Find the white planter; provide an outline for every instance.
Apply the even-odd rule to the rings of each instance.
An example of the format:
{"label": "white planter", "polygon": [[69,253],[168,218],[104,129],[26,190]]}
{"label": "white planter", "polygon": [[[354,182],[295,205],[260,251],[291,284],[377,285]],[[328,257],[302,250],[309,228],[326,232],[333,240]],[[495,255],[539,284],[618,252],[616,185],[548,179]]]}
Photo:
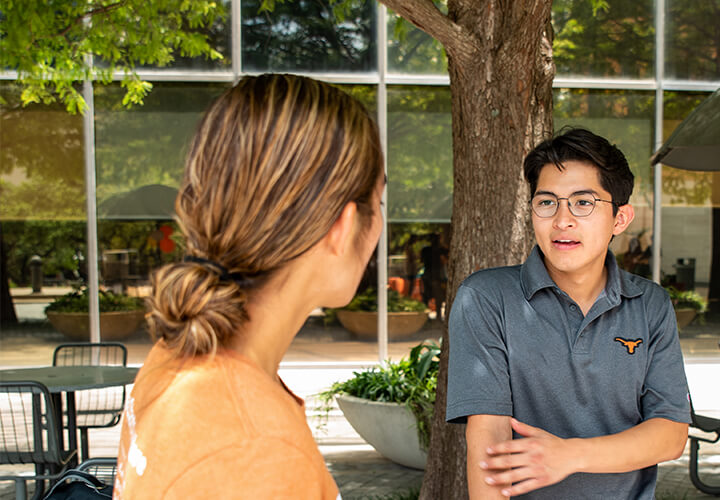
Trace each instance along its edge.
{"label": "white planter", "polygon": [[337,395],[336,399],[347,420],[361,437],[376,449],[380,454],[396,463],[412,468],[424,470],[427,459],[427,453],[421,449],[415,417],[409,409],[403,404],[395,403],[377,402],[346,395]]}

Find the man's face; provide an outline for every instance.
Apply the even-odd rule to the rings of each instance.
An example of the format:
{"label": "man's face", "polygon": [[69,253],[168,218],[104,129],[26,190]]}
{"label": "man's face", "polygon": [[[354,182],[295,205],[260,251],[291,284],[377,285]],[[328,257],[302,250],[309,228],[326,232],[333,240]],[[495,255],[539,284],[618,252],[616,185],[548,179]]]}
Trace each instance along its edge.
{"label": "man's face", "polygon": [[[604,202],[595,202],[595,207],[590,215],[581,218],[570,212],[567,199],[561,199],[554,217],[541,218],[533,211],[532,219],[537,242],[545,257],[545,264],[551,277],[555,280],[560,277],[576,279],[586,277],[593,277],[602,272],[609,243],[613,235],[622,233],[632,220],[634,214],[631,205],[620,207],[617,215],[613,217],[613,204]],[[612,200],[611,196],[601,185],[598,171],[596,167],[588,163],[576,161],[566,161],[562,170],[551,164],[545,165],[540,172],[535,194],[553,194],[559,198],[566,198],[579,193],[588,193],[600,200]]]}

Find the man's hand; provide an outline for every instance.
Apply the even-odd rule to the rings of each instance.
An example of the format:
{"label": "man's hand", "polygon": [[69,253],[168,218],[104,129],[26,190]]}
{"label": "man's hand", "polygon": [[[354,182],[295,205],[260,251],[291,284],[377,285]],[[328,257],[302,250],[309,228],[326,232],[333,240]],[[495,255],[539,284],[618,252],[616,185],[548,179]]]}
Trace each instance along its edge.
{"label": "man's hand", "polygon": [[513,418],[511,422],[512,429],[525,438],[505,441],[489,446],[486,453],[491,457],[480,463],[480,467],[493,473],[488,475],[485,480],[489,485],[502,486],[501,493],[507,497],[523,494],[559,482],[575,471],[578,459],[572,440],[561,439],[541,429],[520,422]]}

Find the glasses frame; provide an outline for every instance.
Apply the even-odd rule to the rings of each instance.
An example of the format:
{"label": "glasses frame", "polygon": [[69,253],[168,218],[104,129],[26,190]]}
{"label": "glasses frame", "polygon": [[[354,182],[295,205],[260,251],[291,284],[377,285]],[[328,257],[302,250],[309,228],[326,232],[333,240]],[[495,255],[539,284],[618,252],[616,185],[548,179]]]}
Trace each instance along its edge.
{"label": "glasses frame", "polygon": [[595,202],[601,202],[609,203],[616,207],[620,207],[622,205],[617,202],[610,200],[599,199],[590,193],[579,193],[573,194],[568,197],[559,197],[555,195],[546,194],[542,196],[553,196],[557,201],[554,212],[550,215],[541,215],[537,213],[533,204],[533,199],[538,195],[534,195],[529,202],[532,211],[538,218],[550,218],[556,216],[559,209],[561,200],[566,200],[567,202],[568,209],[574,217],[588,217],[593,213],[596,205],[595,203],[589,213],[583,215],[579,215],[575,213],[569,200],[571,197],[583,195],[587,195],[593,198]]}

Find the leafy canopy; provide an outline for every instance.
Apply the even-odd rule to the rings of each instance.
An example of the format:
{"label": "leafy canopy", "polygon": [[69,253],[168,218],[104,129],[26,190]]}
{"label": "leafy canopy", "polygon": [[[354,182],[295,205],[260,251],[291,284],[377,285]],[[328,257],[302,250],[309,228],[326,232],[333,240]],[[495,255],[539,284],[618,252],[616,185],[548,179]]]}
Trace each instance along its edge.
{"label": "leafy canopy", "polygon": [[80,2],[73,0],[3,0],[0,4],[0,67],[17,71],[19,83],[23,86],[22,99],[24,104],[42,102],[47,104],[59,100],[70,113],[84,112],[87,106],[76,84],[90,78],[109,84],[114,73],[121,73],[125,94],[122,101],[126,107],[141,103],[152,87],[151,83],[141,80],[135,72],[136,67],[145,65],[162,67],[171,64],[177,55],[184,57],[204,56],[209,59],[222,59],[222,54],[212,47],[202,29],[225,17],[225,4],[210,0],[92,0]]}

